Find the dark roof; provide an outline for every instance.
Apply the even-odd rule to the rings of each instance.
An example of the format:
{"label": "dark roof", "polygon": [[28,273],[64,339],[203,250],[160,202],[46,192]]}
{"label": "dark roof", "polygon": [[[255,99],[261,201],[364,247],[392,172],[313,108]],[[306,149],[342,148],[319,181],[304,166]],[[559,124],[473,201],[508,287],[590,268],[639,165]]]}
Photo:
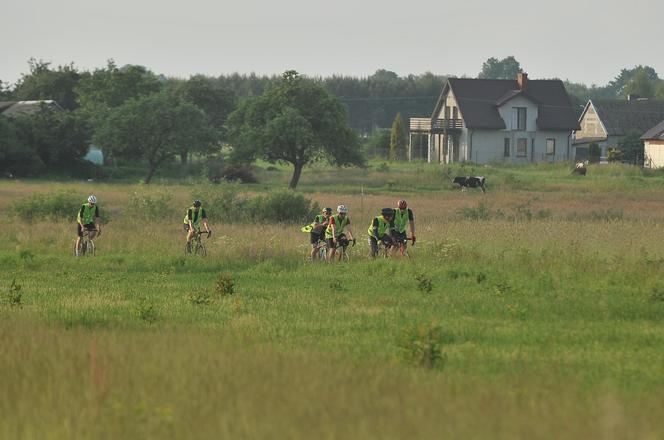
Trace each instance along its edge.
{"label": "dark roof", "polygon": [[597,112],[598,116],[607,132],[607,136],[623,136],[631,132],[637,132],[642,133],[653,127],[664,119],[664,101],[650,100],[596,100],[594,99],[590,101]]}
{"label": "dark roof", "polygon": [[4,116],[10,117],[23,114],[32,114],[37,113],[45,106],[55,110],[63,110],[57,102],[53,100],[38,100],[34,101],[24,101],[10,102],[8,106],[2,109],[0,112]]}
{"label": "dark roof", "polygon": [[664,120],[646,132],[640,139],[647,140],[664,140]]}
{"label": "dark roof", "polygon": [[469,79],[450,78],[445,85],[433,114],[438,113],[443,103],[443,99],[451,88],[456,99],[466,127],[473,129],[506,129],[505,124],[498,111],[498,107],[517,96],[522,96],[530,100],[538,106],[537,128],[541,130],[553,130],[570,131],[579,129],[578,121],[562,81],[558,80],[528,80],[526,90],[519,90],[516,80]]}
{"label": "dark roof", "polygon": [[16,103],[16,101],[0,101],[0,113],[2,113],[7,109]]}

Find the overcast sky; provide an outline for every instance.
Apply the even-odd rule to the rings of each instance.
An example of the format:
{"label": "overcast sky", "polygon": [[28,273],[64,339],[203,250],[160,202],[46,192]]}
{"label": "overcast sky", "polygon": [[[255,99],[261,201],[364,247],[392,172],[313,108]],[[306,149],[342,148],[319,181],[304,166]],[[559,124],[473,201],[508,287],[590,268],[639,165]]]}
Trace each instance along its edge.
{"label": "overcast sky", "polygon": [[397,3],[374,0],[338,0],[334,1],[300,0],[261,1],[255,0],[106,0],[1,0],[3,41],[0,51],[0,80],[12,83],[28,70],[27,61],[30,57],[51,61],[55,65],[72,62],[83,70],[105,65],[107,59],[114,58],[118,65],[139,64],[166,75],[184,77],[198,73],[216,75],[236,72],[245,73],[272,74],[291,69],[310,75],[327,76],[333,74],[368,76],[381,67],[401,75],[430,71],[437,74],[476,75],[487,58],[514,55],[532,78],[558,78],[587,83],[606,84],[623,68],[643,64],[652,65],[664,78],[664,3],[651,0],[557,0],[553,1],[479,0],[410,0]]}

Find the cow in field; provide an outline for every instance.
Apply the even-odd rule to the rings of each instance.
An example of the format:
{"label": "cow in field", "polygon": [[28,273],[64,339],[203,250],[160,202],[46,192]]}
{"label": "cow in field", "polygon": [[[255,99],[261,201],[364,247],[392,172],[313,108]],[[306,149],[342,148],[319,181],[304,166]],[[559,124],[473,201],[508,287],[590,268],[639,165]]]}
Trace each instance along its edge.
{"label": "cow in field", "polygon": [[486,180],[484,176],[458,176],[454,178],[453,183],[457,185],[461,188],[462,192],[469,188],[480,188],[484,194],[486,192],[485,185]]}

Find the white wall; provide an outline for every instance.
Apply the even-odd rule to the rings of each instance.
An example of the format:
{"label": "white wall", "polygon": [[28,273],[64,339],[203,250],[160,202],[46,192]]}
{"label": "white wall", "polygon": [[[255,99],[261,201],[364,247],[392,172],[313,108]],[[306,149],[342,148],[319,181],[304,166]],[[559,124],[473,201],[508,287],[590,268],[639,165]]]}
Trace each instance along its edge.
{"label": "white wall", "polygon": [[644,149],[645,157],[644,166],[652,168],[659,168],[664,167],[664,141],[649,140],[644,142]]}
{"label": "white wall", "polygon": [[[480,164],[492,162],[499,162],[515,164],[521,164],[547,162],[559,162],[568,160],[568,140],[571,133],[558,131],[524,132],[505,130],[472,130],[472,156],[469,160]],[[517,138],[528,138],[526,157],[516,157]],[[555,139],[555,155],[546,155],[546,139]],[[504,138],[510,138],[510,157],[504,157]]]}

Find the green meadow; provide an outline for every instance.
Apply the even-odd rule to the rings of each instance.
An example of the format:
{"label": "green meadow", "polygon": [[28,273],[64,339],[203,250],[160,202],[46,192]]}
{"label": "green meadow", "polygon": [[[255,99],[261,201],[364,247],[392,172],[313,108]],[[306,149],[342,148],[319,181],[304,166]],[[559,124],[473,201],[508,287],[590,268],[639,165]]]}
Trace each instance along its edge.
{"label": "green meadow", "polygon": [[[664,427],[664,173],[622,166],[591,166],[586,177],[571,175],[569,166],[487,167],[375,163],[367,170],[313,167],[305,171],[298,192],[322,206],[347,205],[358,241],[347,264],[308,263],[308,236],[299,231],[301,224],[275,219],[244,221],[232,203],[208,203],[213,236],[206,240],[208,257],[185,256],[181,217],[194,196],[240,199],[287,187],[290,169],[262,166],[256,172],[261,183],[244,185],[207,185],[191,177],[180,179],[166,172],[147,187],[124,179],[90,182],[29,180],[0,182],[0,211],[5,219],[0,241],[0,438],[662,438]],[[418,239],[409,259],[368,259],[367,228],[372,216],[404,197],[415,213]],[[74,258],[75,214],[25,212],[35,194],[83,199],[94,192],[105,220],[95,257]],[[455,175],[485,175],[489,191],[460,192],[449,184]]]}

